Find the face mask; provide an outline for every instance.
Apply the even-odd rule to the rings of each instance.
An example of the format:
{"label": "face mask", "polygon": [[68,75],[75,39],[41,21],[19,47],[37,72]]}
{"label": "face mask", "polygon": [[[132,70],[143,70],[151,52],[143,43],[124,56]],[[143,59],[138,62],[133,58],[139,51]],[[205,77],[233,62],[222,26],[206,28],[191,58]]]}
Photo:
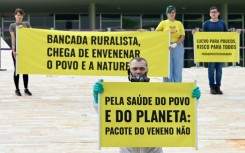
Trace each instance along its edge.
{"label": "face mask", "polygon": [[149,82],[150,80],[151,79],[146,76],[137,76],[135,77],[131,77],[130,81],[133,82]]}

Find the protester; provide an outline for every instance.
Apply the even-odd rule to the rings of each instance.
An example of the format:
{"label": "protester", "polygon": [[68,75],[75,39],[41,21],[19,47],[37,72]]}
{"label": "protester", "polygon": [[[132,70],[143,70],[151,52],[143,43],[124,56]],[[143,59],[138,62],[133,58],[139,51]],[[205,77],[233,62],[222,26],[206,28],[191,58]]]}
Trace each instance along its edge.
{"label": "protester", "polygon": [[[208,65],[208,75],[210,90],[210,94],[222,94],[224,93],[220,90],[222,75],[222,69],[223,63],[221,62],[209,62]],[[212,18],[204,22],[203,27],[203,31],[206,32],[228,32],[227,27],[224,21],[220,19],[219,18],[220,13],[218,8],[216,6],[212,6],[209,10],[210,10],[210,17]],[[197,30],[192,30],[192,34],[194,34],[196,31]]]}
{"label": "protester", "polygon": [[182,42],[184,41],[185,35],[185,31],[183,25],[180,21],[175,20],[176,12],[176,8],[173,6],[171,5],[166,8],[166,14],[168,19],[160,22],[156,29],[156,31],[170,31],[171,36],[170,37],[170,76],[169,78],[165,77],[163,79],[164,82],[182,82],[182,71],[184,60],[184,48]]}
{"label": "protester", "polygon": [[[138,57],[136,57],[130,61],[130,67],[128,73],[128,77],[129,81],[134,82],[149,82],[150,80],[151,79],[147,77],[148,70],[148,66],[147,62],[144,58]],[[120,153],[163,153],[162,148],[158,147],[130,147],[126,148],[120,148]],[[103,93],[104,91],[103,85],[100,83],[104,80],[100,80],[94,84],[93,90],[94,106],[97,112],[98,112],[98,95],[99,93]],[[201,94],[198,86],[193,89],[192,95],[193,99],[194,97],[198,99],[199,99]]]}
{"label": "protester", "polygon": [[[12,57],[14,64],[14,80],[15,86],[16,88],[15,93],[17,96],[21,96],[22,95],[19,88],[19,74],[16,74],[16,54],[17,56],[16,49],[16,28],[29,28],[31,27],[29,23],[25,22],[23,22],[23,18],[25,14],[23,10],[19,8],[17,8],[14,13],[16,21],[15,22],[15,23],[10,24],[9,30],[10,32],[11,37],[12,51]],[[32,96],[32,93],[29,91],[28,86],[28,79],[29,79],[27,74],[23,74],[23,78],[24,86],[25,90],[24,91],[26,95],[31,96]]]}

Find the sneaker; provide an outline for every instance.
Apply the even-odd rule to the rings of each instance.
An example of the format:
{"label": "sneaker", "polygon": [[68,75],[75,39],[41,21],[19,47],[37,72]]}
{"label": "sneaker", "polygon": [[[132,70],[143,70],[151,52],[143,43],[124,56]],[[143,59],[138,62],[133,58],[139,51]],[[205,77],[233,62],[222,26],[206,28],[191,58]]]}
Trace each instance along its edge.
{"label": "sneaker", "polygon": [[16,96],[22,96],[22,94],[21,94],[19,89],[16,89],[15,92]]}
{"label": "sneaker", "polygon": [[217,93],[215,89],[216,88],[211,88],[210,90],[210,94],[217,94]]}
{"label": "sneaker", "polygon": [[217,94],[223,94],[223,92],[219,89],[221,88],[216,86],[215,89]]}
{"label": "sneaker", "polygon": [[24,90],[24,91],[26,95],[31,96],[32,96],[32,93],[27,89]]}

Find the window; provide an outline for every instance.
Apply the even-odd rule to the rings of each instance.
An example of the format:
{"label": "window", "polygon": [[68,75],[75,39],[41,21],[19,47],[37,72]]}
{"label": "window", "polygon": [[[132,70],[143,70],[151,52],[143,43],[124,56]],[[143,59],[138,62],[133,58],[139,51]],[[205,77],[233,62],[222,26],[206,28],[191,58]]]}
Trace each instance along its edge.
{"label": "window", "polygon": [[160,22],[161,21],[161,17],[159,13],[159,15],[155,15],[154,14],[150,15],[142,15],[142,28],[147,29],[153,28],[155,29]]}
{"label": "window", "polygon": [[80,23],[81,27],[79,28],[84,29],[89,29],[89,19],[88,14],[81,14],[80,17]]}
{"label": "window", "polygon": [[228,14],[228,20],[231,21],[231,20],[236,21],[242,21],[242,14]]}
{"label": "window", "polygon": [[192,21],[202,21],[202,14],[184,14],[184,20],[187,21],[187,20]]}
{"label": "window", "polygon": [[117,29],[121,29],[121,15],[119,14],[102,14],[101,17],[101,22],[102,26],[101,24],[102,29],[108,28]]}
{"label": "window", "polygon": [[49,29],[54,27],[54,16],[52,15],[34,15],[30,16],[30,25],[34,28]]}
{"label": "window", "polygon": [[56,14],[55,17],[55,29],[61,29],[59,30],[70,29],[79,29],[79,15],[77,14]]}
{"label": "window", "polygon": [[141,28],[140,21],[141,18],[140,15],[123,15],[122,20],[122,28],[125,29],[139,29]]}

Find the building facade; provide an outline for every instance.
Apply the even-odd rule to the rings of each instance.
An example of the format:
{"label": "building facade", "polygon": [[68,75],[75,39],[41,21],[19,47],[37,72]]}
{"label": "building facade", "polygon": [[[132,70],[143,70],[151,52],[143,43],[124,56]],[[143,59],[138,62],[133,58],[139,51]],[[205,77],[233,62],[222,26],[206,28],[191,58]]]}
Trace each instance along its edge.
{"label": "building facade", "polygon": [[[154,8],[150,11],[148,10],[144,11],[144,8],[137,8],[137,3],[134,4],[135,6],[133,10],[131,4],[128,9],[122,9],[122,5],[114,5],[115,10],[103,10],[100,6],[102,5],[99,3],[88,3],[84,4],[87,8],[82,11],[76,10],[75,6],[71,7],[70,10],[60,8],[59,10],[57,7],[55,12],[44,9],[38,12],[36,6],[31,9],[28,8],[23,4],[19,6],[27,13],[24,20],[30,23],[33,28],[63,30],[96,31],[123,31],[141,29],[141,28],[151,30],[155,29],[160,21],[167,18],[164,12],[164,5],[167,6],[168,4],[162,5],[160,9]],[[182,4],[177,4],[178,0],[173,0],[172,4],[176,5],[174,1],[176,1],[177,12],[176,19],[182,22],[186,31],[186,37],[184,42],[185,52],[184,67],[190,67],[195,66],[194,60],[193,41],[193,37],[190,31],[194,28],[201,28],[204,21],[210,19],[209,12],[209,8],[212,4],[206,4],[204,9],[196,4],[195,9],[191,9],[195,5],[190,6]],[[238,10],[230,9],[231,13],[228,8],[232,4],[223,3],[217,6],[221,8],[221,18],[228,24],[228,29],[233,30],[239,28],[244,30],[245,18],[245,9]],[[1,20],[0,18],[2,36],[7,43],[10,43],[10,35],[8,30],[10,23],[15,22],[15,19],[13,13],[14,9],[19,7],[12,6],[9,10],[5,10],[5,12],[1,12]],[[240,62],[235,65],[245,67],[245,45],[244,40],[245,34],[243,30],[240,36]],[[206,63],[199,63],[200,66],[207,66]],[[226,63],[226,66],[234,65],[234,63]],[[104,0],[104,6],[107,6],[106,0]],[[49,1],[43,0],[48,5]],[[80,0],[84,2],[89,0]],[[135,0],[140,3],[141,1]],[[79,2],[75,0],[77,4]],[[149,7],[145,6],[145,9]],[[188,11],[187,8],[190,8]],[[238,1],[240,0],[233,0]]]}

